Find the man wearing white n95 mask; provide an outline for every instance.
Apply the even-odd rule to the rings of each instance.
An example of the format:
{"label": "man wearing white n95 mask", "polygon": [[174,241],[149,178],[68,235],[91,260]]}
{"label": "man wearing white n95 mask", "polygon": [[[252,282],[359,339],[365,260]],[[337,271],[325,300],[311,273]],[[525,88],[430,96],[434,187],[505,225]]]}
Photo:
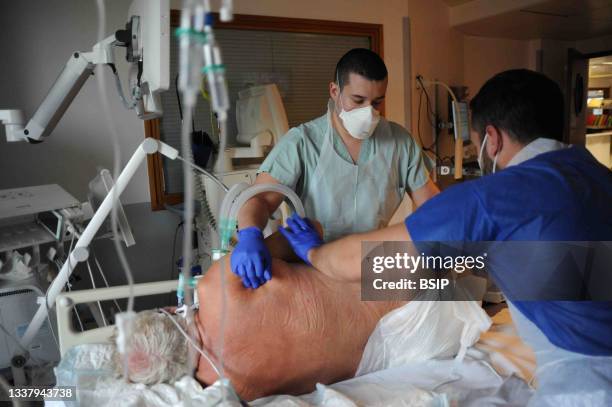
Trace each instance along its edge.
{"label": "man wearing white n95 mask", "polygon": [[[429,176],[425,157],[420,148],[404,128],[381,117],[378,110],[384,100],[387,87],[387,70],[383,61],[376,53],[366,49],[353,49],[344,55],[337,64],[333,82],[329,84],[330,98],[325,115],[291,129],[274,148],[260,167],[256,183],[281,183],[293,189],[304,203],[307,217],[316,219],[322,223],[326,242],[351,233],[368,231],[386,226],[407,191],[417,207],[439,192]],[[269,253],[263,244],[262,231],[271,215],[285,198],[281,194],[270,192],[256,196],[244,205],[238,216],[238,244],[231,257],[232,271],[241,277],[246,287],[257,288],[271,278]]]}

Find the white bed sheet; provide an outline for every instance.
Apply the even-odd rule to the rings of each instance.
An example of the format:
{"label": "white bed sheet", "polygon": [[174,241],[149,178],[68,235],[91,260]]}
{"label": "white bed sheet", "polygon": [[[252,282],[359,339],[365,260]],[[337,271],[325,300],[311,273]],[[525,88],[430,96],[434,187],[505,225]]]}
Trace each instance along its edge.
{"label": "white bed sheet", "polygon": [[[527,384],[533,374],[535,363],[530,349],[522,343],[516,334],[508,312],[504,310],[495,317],[491,329],[482,335],[476,345],[470,348],[464,361],[458,364],[453,360],[433,360],[416,362],[368,374],[328,386],[319,384],[313,393],[297,397],[282,395],[269,397],[257,400],[251,404],[256,406],[271,405],[302,406],[402,406],[407,405],[440,406],[457,404],[462,406],[479,405],[525,405],[533,392]],[[87,406],[163,406],[214,405],[218,399],[218,389],[210,388],[203,389],[195,379],[186,376],[174,385],[162,384],[147,387],[139,384],[128,384],[112,376],[110,365],[110,345],[81,345],[70,350],[57,368],[58,385],[78,385],[79,404]],[[46,404],[51,406],[70,405],[57,402]]]}

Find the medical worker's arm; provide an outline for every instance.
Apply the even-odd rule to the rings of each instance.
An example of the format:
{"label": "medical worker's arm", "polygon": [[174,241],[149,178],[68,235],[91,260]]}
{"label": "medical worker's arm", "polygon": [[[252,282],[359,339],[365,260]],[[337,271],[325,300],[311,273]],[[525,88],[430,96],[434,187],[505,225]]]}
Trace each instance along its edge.
{"label": "medical worker's arm", "polygon": [[414,204],[417,208],[424,204],[428,200],[438,194],[440,190],[430,178],[427,183],[421,187],[416,190],[408,192]]}
{"label": "medical worker's arm", "polygon": [[287,222],[289,227],[278,229],[290,243],[295,253],[306,262],[333,279],[352,282],[360,280],[361,256],[362,241],[409,241],[410,237],[404,224],[399,224],[375,231],[348,236],[327,244],[324,244],[311,222],[294,214]]}
{"label": "medical worker's arm", "polygon": [[[238,228],[240,229],[255,226],[262,230],[264,229],[270,217],[276,210],[284,200],[284,196],[276,192],[267,192],[256,195],[245,203],[239,212],[238,217]],[[254,184],[270,183],[279,185],[279,181],[266,172],[259,173]]]}
{"label": "medical worker's arm", "polygon": [[[272,258],[270,252],[264,243],[263,231],[270,216],[282,202],[283,195],[273,192],[257,194],[244,204],[238,216],[238,243],[231,255],[231,270],[243,280],[243,285],[248,288],[257,288],[272,278],[271,269]],[[273,177],[266,173],[260,173],[256,179],[256,183],[279,183]]]}
{"label": "medical worker's arm", "polygon": [[418,208],[431,198],[440,192],[430,177],[430,170],[436,166],[431,159],[416,142],[412,136],[402,127],[393,122],[391,128],[401,142],[398,149],[399,158],[398,162],[400,179],[400,185],[409,194],[413,204],[413,209]]}
{"label": "medical worker's arm", "polygon": [[[231,257],[231,270],[243,279],[243,284],[247,287],[257,288],[272,278],[271,269],[271,256],[269,251],[263,243],[263,231],[270,216],[279,206],[284,198],[281,194],[273,192],[260,193],[245,203],[238,214],[238,243]],[[270,153],[262,164],[255,182],[257,184],[271,183],[276,184],[281,183],[293,189],[301,173],[300,135],[292,129],[281,140]]]}
{"label": "medical worker's arm", "polygon": [[311,249],[308,253],[308,258],[311,264],[317,269],[328,276],[337,280],[350,281],[354,282],[360,280],[361,276],[361,258],[362,242],[369,241],[407,241],[411,240],[407,230],[404,224],[400,223],[386,228],[364,233],[350,235],[327,244]]}

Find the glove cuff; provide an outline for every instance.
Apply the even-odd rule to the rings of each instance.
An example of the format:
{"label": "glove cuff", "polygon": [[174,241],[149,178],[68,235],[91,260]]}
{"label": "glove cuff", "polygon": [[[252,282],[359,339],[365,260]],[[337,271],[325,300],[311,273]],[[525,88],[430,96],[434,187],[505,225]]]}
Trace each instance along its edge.
{"label": "glove cuff", "polygon": [[261,230],[257,227],[255,226],[251,226],[246,228],[238,230],[237,234],[239,239],[243,237],[259,238],[263,240],[263,234]]}

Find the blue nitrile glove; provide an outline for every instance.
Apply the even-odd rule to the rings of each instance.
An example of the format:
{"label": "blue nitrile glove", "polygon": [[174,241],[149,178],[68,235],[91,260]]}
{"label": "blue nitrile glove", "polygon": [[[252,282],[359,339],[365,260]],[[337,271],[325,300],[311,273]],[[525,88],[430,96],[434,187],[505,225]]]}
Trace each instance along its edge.
{"label": "blue nitrile glove", "polygon": [[313,226],[307,218],[302,218],[295,213],[287,219],[288,228],[281,227],[279,230],[288,241],[297,255],[307,264],[312,265],[308,258],[308,254],[311,249],[318,247],[324,244],[316,229]]}
{"label": "blue nitrile glove", "polygon": [[232,272],[241,278],[245,287],[250,288],[257,288],[266,282],[271,279],[271,256],[269,251],[265,245],[263,235],[259,228],[252,226],[238,231],[238,243],[231,255],[231,266]]}

